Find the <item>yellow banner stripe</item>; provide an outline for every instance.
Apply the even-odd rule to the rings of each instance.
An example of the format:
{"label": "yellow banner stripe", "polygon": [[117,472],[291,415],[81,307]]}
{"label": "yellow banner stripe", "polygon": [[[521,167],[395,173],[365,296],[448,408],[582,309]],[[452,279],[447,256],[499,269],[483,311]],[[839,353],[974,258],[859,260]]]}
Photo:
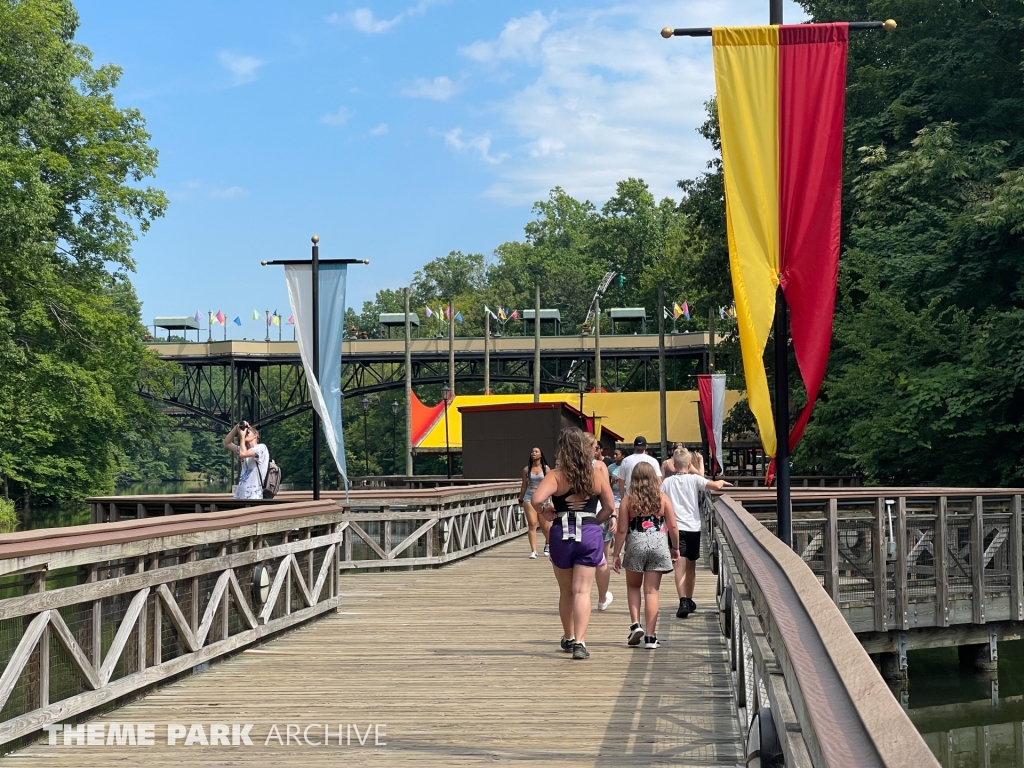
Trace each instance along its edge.
{"label": "yellow banner stripe", "polygon": [[776,450],[776,436],[763,356],[774,316],[779,267],[778,27],[713,28],[713,54],[723,158],[730,261],[749,405],[758,424],[765,453],[774,458]]}

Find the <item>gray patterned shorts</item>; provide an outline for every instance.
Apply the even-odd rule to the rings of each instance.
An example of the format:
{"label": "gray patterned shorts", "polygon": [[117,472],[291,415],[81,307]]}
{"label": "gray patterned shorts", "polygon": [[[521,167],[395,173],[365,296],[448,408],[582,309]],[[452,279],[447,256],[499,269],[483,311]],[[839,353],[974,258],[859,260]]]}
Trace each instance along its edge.
{"label": "gray patterned shorts", "polygon": [[627,535],[622,562],[624,568],[630,571],[639,572],[645,572],[649,571],[667,573],[674,571],[668,539],[665,532],[653,529],[645,532],[630,530]]}

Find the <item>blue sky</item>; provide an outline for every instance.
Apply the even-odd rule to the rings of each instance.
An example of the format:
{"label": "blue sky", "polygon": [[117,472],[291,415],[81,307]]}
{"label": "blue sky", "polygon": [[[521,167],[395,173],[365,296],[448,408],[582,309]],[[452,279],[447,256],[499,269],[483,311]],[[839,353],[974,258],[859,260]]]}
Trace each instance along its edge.
{"label": "blue sky", "polygon": [[[703,119],[703,102],[714,90],[708,39],[660,38],[660,27],[766,23],[768,0],[587,1],[564,3],[499,0],[367,0],[324,2],[207,2],[143,3],[120,0],[78,0],[81,25],[76,39],[93,50],[95,64],[113,62],[125,70],[117,95],[118,105],[142,110],[161,156],[154,184],[170,196],[168,212],[136,245],[137,272],[133,279],[143,304],[143,319],[211,310],[243,318],[242,329],[229,324],[229,337],[264,337],[264,325],[252,320],[253,309],[289,313],[282,269],[258,266],[263,259],[308,257],[311,233],[321,236],[321,257],[370,258],[371,265],[350,268],[348,304],[358,307],[379,289],[406,286],[419,265],[451,250],[489,254],[502,242],[520,238],[532,204],[557,183],[575,196],[603,203],[619,179],[640,175],[658,196],[675,196],[675,181],[701,172],[711,149],[694,131]],[[787,1],[786,21],[804,20],[798,6]]]}

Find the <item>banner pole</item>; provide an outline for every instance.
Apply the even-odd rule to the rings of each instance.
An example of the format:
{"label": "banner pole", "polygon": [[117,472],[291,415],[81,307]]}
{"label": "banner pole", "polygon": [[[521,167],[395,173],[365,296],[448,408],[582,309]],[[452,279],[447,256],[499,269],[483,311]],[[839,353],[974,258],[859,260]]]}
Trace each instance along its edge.
{"label": "banner pole", "polygon": [[410,289],[407,287],[403,289],[404,297],[405,329],[405,387],[406,403],[405,414],[406,428],[405,475],[410,478],[413,474],[412,434],[411,430],[412,418],[412,373],[411,348]]}
{"label": "banner pole", "polygon": [[658,353],[659,411],[660,437],[660,460],[665,461],[668,457],[667,416],[665,364],[665,343],[664,288],[659,285],[658,292],[658,305],[656,310],[658,314]]}
{"label": "banner pole", "polygon": [[[790,476],[789,435],[788,346],[788,306],[781,286],[777,289],[776,302],[774,359],[775,365],[775,395],[776,402],[775,425],[777,446],[775,460],[777,483],[777,535],[787,546],[792,547],[792,521]],[[770,25],[779,25],[783,24],[783,0],[770,0]]]}
{"label": "banner pole", "polygon": [[[316,234],[312,238],[311,269],[312,363],[315,378],[318,386],[320,369],[319,362],[319,251],[318,246],[319,238]],[[313,429],[312,442],[312,484],[314,501],[320,500],[320,418],[315,409],[312,409],[312,425]]]}

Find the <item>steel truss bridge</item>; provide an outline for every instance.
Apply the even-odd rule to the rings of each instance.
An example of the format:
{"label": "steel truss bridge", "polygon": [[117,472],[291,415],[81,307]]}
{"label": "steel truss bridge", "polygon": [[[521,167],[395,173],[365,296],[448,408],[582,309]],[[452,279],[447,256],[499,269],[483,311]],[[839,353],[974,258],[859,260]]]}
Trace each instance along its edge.
{"label": "steel truss bridge", "polygon": [[[153,342],[148,346],[162,359],[179,365],[170,393],[142,389],[139,394],[155,402],[161,410],[187,423],[200,419],[227,427],[243,418],[262,428],[307,411],[311,407],[297,344],[290,341],[213,341],[209,342]],[[351,398],[405,387],[405,339],[343,341],[342,396]],[[615,391],[644,391],[657,388],[658,335],[601,335],[602,382],[605,389]],[[581,378],[594,387],[595,340],[590,336],[541,336],[541,389],[546,392],[577,388]],[[695,374],[707,371],[708,337],[706,332],[665,335],[666,376],[668,389],[693,389]],[[490,382],[533,385],[534,339],[530,337],[500,337],[490,339]],[[449,343],[447,338],[416,338],[411,343],[413,386],[440,385],[449,381]],[[456,382],[484,382],[484,338],[461,337],[453,340]]]}

